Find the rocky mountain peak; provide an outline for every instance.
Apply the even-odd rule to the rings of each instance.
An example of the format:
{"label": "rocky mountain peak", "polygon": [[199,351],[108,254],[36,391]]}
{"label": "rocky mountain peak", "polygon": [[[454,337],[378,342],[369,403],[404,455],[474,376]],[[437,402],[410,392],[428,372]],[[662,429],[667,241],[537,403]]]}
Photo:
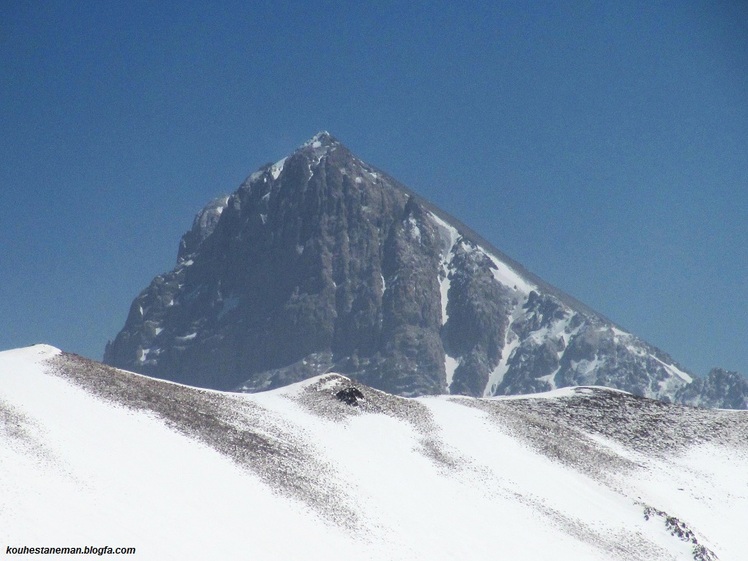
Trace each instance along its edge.
{"label": "rocky mountain peak", "polygon": [[[322,130],[290,155],[253,173],[233,194],[212,201],[199,214],[182,239],[176,268],[156,278],[133,302],[124,328],[107,347],[104,360],[111,365],[203,387],[256,391],[284,385],[327,372],[337,372],[379,389],[404,396],[445,393],[484,396],[537,392],[573,385],[602,385],[665,400],[677,399],[693,381],[691,375],[668,356],[532,274],[460,222],[357,157],[330,134]],[[719,403],[720,388],[741,388],[730,380],[709,385],[709,403]],[[739,403],[735,391],[731,389],[730,403]]]}
{"label": "rocky mountain peak", "polygon": [[316,166],[326,157],[335,152],[339,151],[338,158],[342,159],[353,156],[349,150],[339,141],[327,131],[320,131],[300,146],[288,157],[281,161],[287,161],[291,158],[302,157],[312,162]]}
{"label": "rocky mountain peak", "polygon": [[312,150],[325,149],[329,149],[340,145],[340,142],[327,131],[323,130],[314,135],[313,137],[300,146],[299,151],[310,147]]}

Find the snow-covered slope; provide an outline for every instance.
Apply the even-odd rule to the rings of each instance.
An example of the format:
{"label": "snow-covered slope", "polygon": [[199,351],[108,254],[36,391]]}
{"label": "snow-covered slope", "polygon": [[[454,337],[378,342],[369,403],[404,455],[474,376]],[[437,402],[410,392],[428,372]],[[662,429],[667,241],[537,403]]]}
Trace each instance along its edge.
{"label": "snow-covered slope", "polygon": [[741,411],[704,410],[671,405],[604,388],[567,388],[544,394],[484,399],[445,396],[408,399],[377,391],[332,373],[265,393],[239,394],[197,389],[118,370],[42,345],[0,353],[0,531],[6,546],[88,545],[137,547],[136,559],[206,559],[443,560],[450,559],[575,560],[742,560],[748,550],[748,536],[742,528],[748,517],[748,413]]}

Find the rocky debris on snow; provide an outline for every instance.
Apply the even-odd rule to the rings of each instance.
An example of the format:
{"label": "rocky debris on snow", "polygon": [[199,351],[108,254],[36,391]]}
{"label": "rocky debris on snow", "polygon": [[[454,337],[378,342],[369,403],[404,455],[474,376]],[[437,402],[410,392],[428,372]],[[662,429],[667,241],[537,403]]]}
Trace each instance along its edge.
{"label": "rocky debris on snow", "polygon": [[303,436],[268,411],[237,394],[219,393],[166,382],[109,367],[73,354],[63,353],[49,360],[53,372],[104,399],[130,409],[150,412],[162,418],[168,426],[215,449],[230,458],[239,465],[255,473],[276,491],[300,500],[324,517],[338,524],[352,528],[356,526],[357,514],[342,490],[335,483],[335,466],[324,463]]}
{"label": "rocky debris on snow", "polygon": [[644,520],[659,519],[663,520],[666,528],[670,535],[676,537],[682,541],[690,543],[693,547],[692,551],[694,561],[718,561],[718,558],[714,552],[699,542],[698,538],[686,523],[673,516],[669,515],[665,512],[648,505],[644,505]]}

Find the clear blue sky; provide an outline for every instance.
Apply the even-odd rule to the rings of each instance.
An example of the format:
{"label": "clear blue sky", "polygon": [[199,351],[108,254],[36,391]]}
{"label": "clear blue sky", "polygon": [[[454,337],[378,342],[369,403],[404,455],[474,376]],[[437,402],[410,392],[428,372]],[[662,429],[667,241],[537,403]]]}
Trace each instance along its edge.
{"label": "clear blue sky", "polygon": [[124,323],[132,298],[157,274],[173,268],[179,238],[199,209],[213,197],[234,191],[243,179],[263,163],[278,160],[321,129],[329,130],[363,159],[379,167],[467,223],[529,269],[665,351],[699,375],[716,366],[748,372],[748,4],[742,1],[604,2],[316,2],[56,2],[4,0],[0,5],[0,349],[44,342],[97,359]]}

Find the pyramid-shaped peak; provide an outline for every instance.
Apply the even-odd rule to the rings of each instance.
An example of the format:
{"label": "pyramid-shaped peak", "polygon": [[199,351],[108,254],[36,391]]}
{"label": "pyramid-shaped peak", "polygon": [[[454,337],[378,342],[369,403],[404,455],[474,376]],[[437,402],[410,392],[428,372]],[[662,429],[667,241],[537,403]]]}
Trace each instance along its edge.
{"label": "pyramid-shaped peak", "polygon": [[322,149],[334,147],[340,145],[340,142],[327,131],[324,130],[319,132],[301,146],[300,149],[308,148],[317,149]]}

